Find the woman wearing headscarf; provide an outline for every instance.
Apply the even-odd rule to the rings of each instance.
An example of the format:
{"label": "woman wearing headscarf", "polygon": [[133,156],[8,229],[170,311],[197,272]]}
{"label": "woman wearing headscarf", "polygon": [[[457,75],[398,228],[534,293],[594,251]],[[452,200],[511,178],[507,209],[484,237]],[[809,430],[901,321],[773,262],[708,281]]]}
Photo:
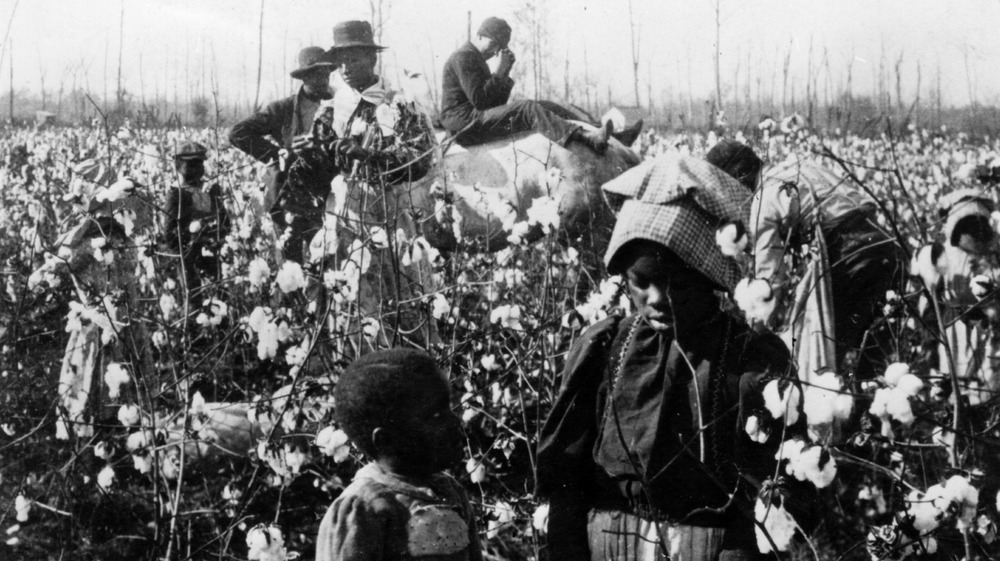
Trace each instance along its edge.
{"label": "woman wearing headscarf", "polygon": [[676,560],[755,559],[758,555],[751,505],[758,488],[773,470],[778,436],[757,444],[743,429],[749,411],[760,406],[760,389],[770,377],[794,381],[786,348],[774,334],[753,332],[741,319],[722,308],[719,294],[734,289],[740,269],[715,243],[714,232],[723,223],[746,219],[741,200],[748,196],[737,182],[701,160],[669,153],[625,173],[603,186],[607,194],[622,204],[605,259],[609,273],[622,274],[636,311],[626,317],[612,316],[588,328],[569,351],[558,396],[541,434],[538,452],[538,495],[550,499],[549,544],[551,558],[563,560]]}

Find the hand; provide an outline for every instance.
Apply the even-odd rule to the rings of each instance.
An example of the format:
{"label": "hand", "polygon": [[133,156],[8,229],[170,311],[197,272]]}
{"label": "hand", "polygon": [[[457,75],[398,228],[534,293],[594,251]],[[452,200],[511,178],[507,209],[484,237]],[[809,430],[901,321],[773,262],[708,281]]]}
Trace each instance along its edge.
{"label": "hand", "polygon": [[314,146],[312,135],[301,135],[293,138],[291,150],[297,154]]}
{"label": "hand", "polygon": [[360,146],[357,142],[351,139],[342,139],[336,146],[336,153],[347,158],[360,161],[364,161],[368,159],[370,155],[368,151]]}
{"label": "hand", "polygon": [[506,76],[510,71],[516,59],[516,57],[510,49],[504,48],[499,53],[500,59],[497,72],[498,74]]}

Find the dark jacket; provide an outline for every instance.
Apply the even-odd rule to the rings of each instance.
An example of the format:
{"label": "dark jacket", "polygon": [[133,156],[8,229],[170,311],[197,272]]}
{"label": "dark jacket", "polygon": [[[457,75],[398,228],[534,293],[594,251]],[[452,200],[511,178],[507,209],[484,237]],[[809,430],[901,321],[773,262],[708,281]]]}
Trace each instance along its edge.
{"label": "dark jacket", "polygon": [[475,111],[482,111],[503,105],[508,101],[514,82],[509,77],[503,78],[492,75],[484,57],[472,43],[467,43],[452,54],[446,63],[443,74],[443,87],[440,119],[445,128],[452,132],[457,132],[471,122]]}
{"label": "dark jacket", "polygon": [[[754,490],[746,481],[760,482],[775,470],[774,456],[779,437],[764,445],[753,443],[743,430],[747,408],[754,409],[767,378],[785,375],[789,367],[789,354],[783,343],[773,334],[757,335],[738,319],[722,314],[676,345],[634,316],[606,319],[585,331],[568,354],[559,395],[542,431],[538,449],[538,495],[551,499],[549,542],[554,559],[588,559],[587,512],[592,508],[631,512],[645,518],[699,526],[727,528],[724,548],[754,550],[753,525],[745,509],[753,507]],[[742,505],[729,504],[729,495],[736,489]],[[620,372],[616,363],[625,360]]]}
{"label": "dark jacket", "polygon": [[300,100],[305,91],[300,88],[296,94],[269,104],[249,117],[233,125],[229,137],[231,144],[261,162],[268,163],[277,161],[280,148],[289,148],[294,137],[308,131],[312,125],[314,114],[304,115],[299,111]]}

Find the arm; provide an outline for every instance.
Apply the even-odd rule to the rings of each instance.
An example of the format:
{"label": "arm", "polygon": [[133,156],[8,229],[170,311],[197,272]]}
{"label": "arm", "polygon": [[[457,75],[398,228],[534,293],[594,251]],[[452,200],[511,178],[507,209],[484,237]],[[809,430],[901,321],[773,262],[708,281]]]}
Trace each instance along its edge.
{"label": "arm", "polygon": [[249,117],[235,124],[230,131],[229,140],[232,145],[261,162],[268,163],[277,160],[282,140],[282,129],[287,111],[286,106],[292,101],[288,99],[272,103]]}
{"label": "arm", "polygon": [[770,281],[773,287],[781,287],[785,281],[787,274],[782,265],[786,249],[786,240],[788,233],[788,225],[796,223],[799,213],[798,193],[794,186],[788,187],[778,181],[765,181],[764,185],[755,194],[752,202],[749,229],[754,242],[755,277]]}
{"label": "arm", "polygon": [[592,456],[598,429],[597,425],[599,393],[608,351],[618,323],[617,318],[609,318],[589,329],[572,348],[566,362],[559,394],[541,432],[538,449],[538,476],[536,495],[550,500],[548,541],[551,559],[590,560],[587,530],[587,516],[590,506],[590,477],[594,466]]}
{"label": "arm", "polygon": [[491,75],[488,67],[477,52],[463,50],[457,53],[452,61],[453,67],[463,91],[474,108],[478,110],[484,110],[506,104],[513,86],[513,80],[505,76]]}

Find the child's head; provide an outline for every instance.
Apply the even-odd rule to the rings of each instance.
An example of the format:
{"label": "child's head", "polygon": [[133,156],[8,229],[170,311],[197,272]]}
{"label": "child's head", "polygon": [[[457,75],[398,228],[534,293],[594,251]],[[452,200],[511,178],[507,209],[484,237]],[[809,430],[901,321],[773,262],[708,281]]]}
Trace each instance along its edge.
{"label": "child's head", "polygon": [[185,183],[194,183],[200,181],[203,177],[205,173],[204,163],[207,157],[207,149],[199,143],[195,142],[186,142],[179,147],[176,152],[174,158],[176,170]]}
{"label": "child's head", "polygon": [[410,475],[425,475],[442,470],[461,460],[463,446],[460,420],[451,411],[449,390],[446,380],[430,356],[420,351],[399,348],[375,352],[361,357],[349,365],[341,376],[335,390],[335,418],[339,425],[362,452],[396,471]]}

